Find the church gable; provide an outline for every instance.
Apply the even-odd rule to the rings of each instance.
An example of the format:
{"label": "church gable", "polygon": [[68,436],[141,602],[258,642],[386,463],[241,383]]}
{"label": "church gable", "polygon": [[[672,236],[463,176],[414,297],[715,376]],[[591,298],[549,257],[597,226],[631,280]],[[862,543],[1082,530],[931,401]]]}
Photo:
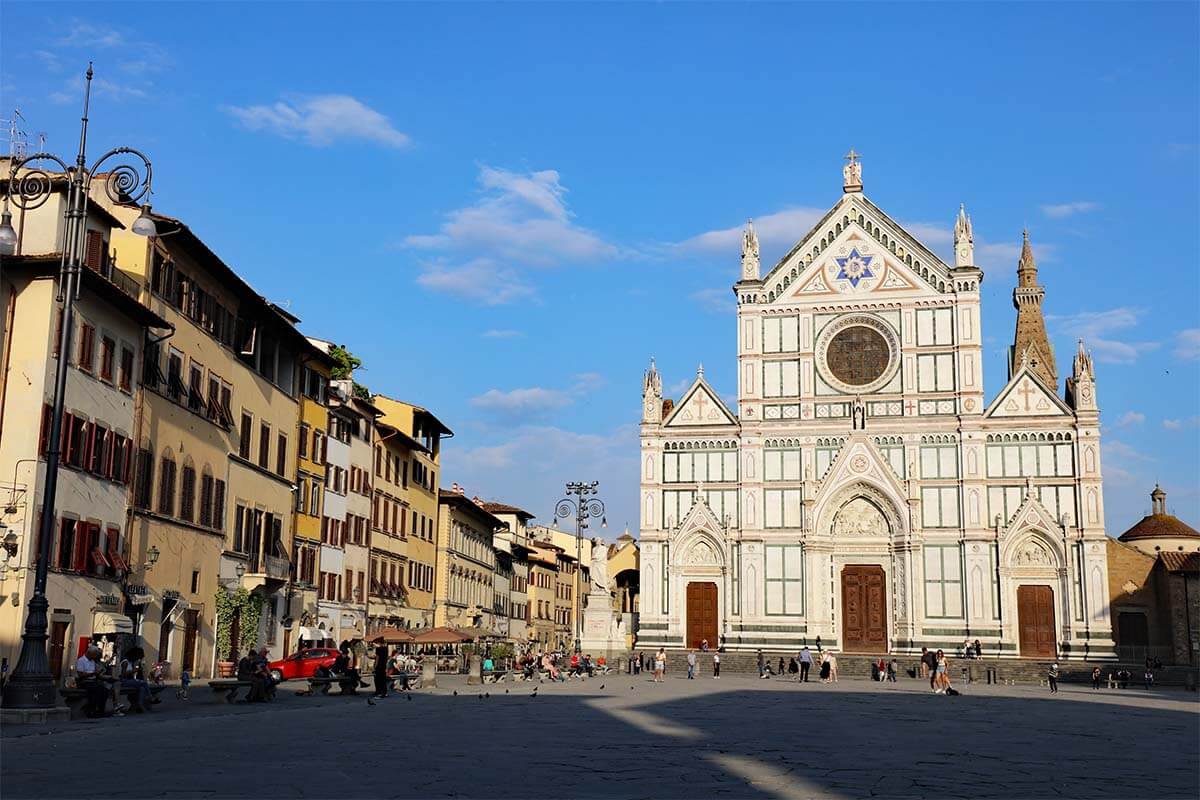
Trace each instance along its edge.
{"label": "church gable", "polygon": [[857,295],[871,292],[928,294],[952,291],[949,268],[936,256],[874,205],[861,196],[847,196],[824,217],[776,266],[763,281],[769,302],[781,299],[792,300],[824,295]]}
{"label": "church gable", "polygon": [[1071,416],[1072,412],[1040,378],[1026,364],[1020,367],[984,414],[985,418],[1042,417],[1051,416]]}
{"label": "church gable", "polygon": [[738,423],[736,418],[704,380],[701,371],[692,385],[664,423],[664,427],[674,428],[696,426],[736,426]]}
{"label": "church gable", "polygon": [[865,434],[858,433],[843,445],[838,456],[821,481],[817,496],[818,513],[831,497],[836,497],[846,486],[854,484],[866,484],[876,486],[886,495],[891,497],[893,501],[904,497],[905,493],[891,466]]}

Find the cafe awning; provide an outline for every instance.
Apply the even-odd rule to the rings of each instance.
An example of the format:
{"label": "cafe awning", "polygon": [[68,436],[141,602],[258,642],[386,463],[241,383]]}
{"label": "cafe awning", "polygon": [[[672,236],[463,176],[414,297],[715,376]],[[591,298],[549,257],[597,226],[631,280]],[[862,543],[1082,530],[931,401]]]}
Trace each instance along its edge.
{"label": "cafe awning", "polygon": [[134,630],[132,619],[124,615],[110,612],[98,612],[94,613],[93,635],[116,634],[132,634]]}
{"label": "cafe awning", "polygon": [[381,641],[386,644],[396,644],[414,642],[414,635],[405,630],[393,627],[389,627],[380,630],[374,633],[369,636],[369,641],[373,643]]}
{"label": "cafe awning", "polygon": [[320,628],[300,626],[298,629],[298,639],[313,642],[321,642],[333,638],[333,634],[329,631]]}
{"label": "cafe awning", "polygon": [[467,635],[446,627],[439,627],[415,633],[412,642],[419,644],[458,644],[470,641],[471,637]]}

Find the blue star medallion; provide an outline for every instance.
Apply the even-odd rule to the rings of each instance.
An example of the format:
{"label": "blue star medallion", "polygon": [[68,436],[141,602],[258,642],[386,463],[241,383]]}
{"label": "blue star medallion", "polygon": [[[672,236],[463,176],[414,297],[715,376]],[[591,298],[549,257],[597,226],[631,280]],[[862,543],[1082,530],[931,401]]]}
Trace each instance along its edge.
{"label": "blue star medallion", "polygon": [[848,280],[855,289],[862,279],[875,277],[869,266],[874,257],[862,255],[854,247],[846,258],[834,258],[840,268],[837,279]]}

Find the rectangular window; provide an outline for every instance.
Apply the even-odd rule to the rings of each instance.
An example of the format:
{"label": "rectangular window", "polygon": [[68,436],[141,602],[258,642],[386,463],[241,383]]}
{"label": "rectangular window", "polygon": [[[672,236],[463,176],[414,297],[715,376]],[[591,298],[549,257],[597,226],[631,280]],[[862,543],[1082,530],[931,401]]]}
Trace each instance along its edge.
{"label": "rectangular window", "polygon": [[959,545],[926,545],[924,549],[926,616],[936,618],[963,618],[963,607],[960,550]]}
{"label": "rectangular window", "polygon": [[182,471],[180,509],[180,518],[189,522],[194,521],[195,489],[196,475],[193,467],[185,465]]}
{"label": "rectangular window", "polygon": [[933,479],[958,478],[957,445],[948,445],[946,446],[921,446],[920,453],[921,479]]}
{"label": "rectangular window", "polygon": [[132,377],[134,366],[134,352],[130,349],[126,347],[122,347],[121,352],[118,376],[118,383],[120,390],[128,393],[132,391]]}
{"label": "rectangular window", "polygon": [[174,509],[176,464],[172,458],[164,456],[161,461],[159,485],[158,513],[168,516],[174,516]]}
{"label": "rectangular window", "polygon": [[921,491],[922,511],[922,522],[924,528],[955,528],[959,526],[958,487],[922,487]]}
{"label": "rectangular window", "polygon": [[241,419],[241,425],[239,433],[239,456],[249,462],[251,455],[253,417],[250,413],[243,411]]}
{"label": "rectangular window", "polygon": [[260,422],[260,430],[258,460],[258,465],[264,469],[268,469],[270,461],[270,451],[271,427],[265,422]]}
{"label": "rectangular window", "polygon": [[224,531],[225,486],[225,481],[217,479],[214,484],[212,499],[211,525],[216,531]]}
{"label": "rectangular window", "polygon": [[298,456],[301,458],[308,458],[308,440],[310,429],[309,425],[302,423],[299,430],[298,445]]}
{"label": "rectangular window", "polygon": [[287,435],[281,432],[277,436],[276,469],[277,474],[281,476],[286,476],[287,468],[287,461],[286,457],[287,451]]}
{"label": "rectangular window", "polygon": [[764,480],[769,481],[801,481],[801,449],[795,449],[783,450],[769,449],[764,451]]}
{"label": "rectangular window", "polygon": [[670,545],[665,542],[662,546],[662,580],[661,585],[662,613],[667,615],[670,611],[670,583],[669,579],[670,549]]}
{"label": "rectangular window", "polygon": [[99,424],[94,424],[90,427],[92,431],[89,463],[87,467],[89,471],[98,476],[107,476],[110,451],[110,432]]}
{"label": "rectangular window", "polygon": [[198,515],[198,524],[204,527],[212,527],[213,477],[206,473],[201,475],[199,504]]}
{"label": "rectangular window", "polygon": [[797,488],[780,490],[776,489],[768,489],[764,491],[764,524],[766,528],[800,528],[802,523],[802,490]]}
{"label": "rectangular window", "polygon": [[918,382],[917,388],[919,392],[933,392],[952,391],[954,387],[954,367],[952,354],[937,354],[935,355],[918,355],[917,360]]}
{"label": "rectangular window", "polygon": [[186,395],[187,389],[183,382],[183,354],[179,351],[171,348],[168,354],[167,390],[169,398],[180,403]]}
{"label": "rectangular window", "polygon": [[741,580],[740,576],[741,564],[741,542],[734,542],[731,546],[731,567],[730,571],[731,583],[730,603],[731,607],[731,614],[735,616],[740,614]]}
{"label": "rectangular window", "polygon": [[60,522],[57,556],[54,561],[54,566],[61,570],[73,570],[75,556],[77,527],[83,526],[75,519],[63,518]]}
{"label": "rectangular window", "polygon": [[116,344],[114,340],[106,336],[101,338],[100,359],[100,378],[105,381],[111,383],[113,379],[114,373]]}
{"label": "rectangular window", "polygon": [[939,309],[920,309],[916,310],[917,346],[944,345],[952,344],[951,326],[952,318],[952,310],[947,308]]}
{"label": "rectangular window", "polygon": [[149,449],[139,449],[137,453],[136,476],[136,484],[134,492],[134,503],[137,508],[147,510],[151,508],[153,480],[153,452]]}
{"label": "rectangular window", "polygon": [[766,545],[764,549],[765,555],[765,614],[770,615],[802,615],[804,610],[803,555],[803,546],[798,545]]}
{"label": "rectangular window", "polygon": [[78,367],[85,372],[91,373],[94,368],[95,338],[95,329],[90,325],[86,323],[81,323],[78,355]]}

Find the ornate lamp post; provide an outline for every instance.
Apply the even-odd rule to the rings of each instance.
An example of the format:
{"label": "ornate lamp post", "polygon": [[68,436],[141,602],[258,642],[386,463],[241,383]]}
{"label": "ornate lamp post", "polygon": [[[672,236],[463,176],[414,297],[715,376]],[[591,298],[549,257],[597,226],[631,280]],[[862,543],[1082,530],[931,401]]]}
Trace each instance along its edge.
{"label": "ornate lamp post", "polygon": [[[54,190],[51,173],[42,168],[30,168],[21,176],[19,172],[33,162],[52,162],[67,178],[67,207],[65,213],[58,300],[62,303],[62,320],[54,388],[53,409],[46,460],[46,474],[35,581],[22,636],[22,646],[14,672],[4,688],[3,706],[7,708],[53,708],[56,692],[47,657],[47,573],[53,536],[65,390],[72,336],[74,301],[78,298],[85,244],[88,203],[93,178],[100,174],[106,192],[113,202],[134,203],[151,192],[151,163],[143,153],[123,146],[104,153],[89,167],[85,164],[90,94],[93,71],[89,63],[78,151],[73,167],[51,153],[37,153],[12,163],[0,223],[0,254],[13,254],[18,240],[11,224],[10,203],[26,211],[41,206]],[[157,232],[147,204],[132,226],[132,233],[153,237]],[[107,161],[122,156],[122,160],[102,174],[98,172]],[[141,165],[127,163],[139,158]]]}
{"label": "ornate lamp post", "polygon": [[598,480],[590,483],[574,482],[566,483],[566,493],[568,497],[559,501],[555,509],[555,520],[575,516],[576,559],[574,613],[574,651],[579,652],[581,648],[582,619],[581,615],[582,599],[580,592],[581,564],[581,544],[582,530],[587,527],[587,519],[601,517],[602,527],[607,528],[604,503],[598,498],[588,496],[598,494]]}

